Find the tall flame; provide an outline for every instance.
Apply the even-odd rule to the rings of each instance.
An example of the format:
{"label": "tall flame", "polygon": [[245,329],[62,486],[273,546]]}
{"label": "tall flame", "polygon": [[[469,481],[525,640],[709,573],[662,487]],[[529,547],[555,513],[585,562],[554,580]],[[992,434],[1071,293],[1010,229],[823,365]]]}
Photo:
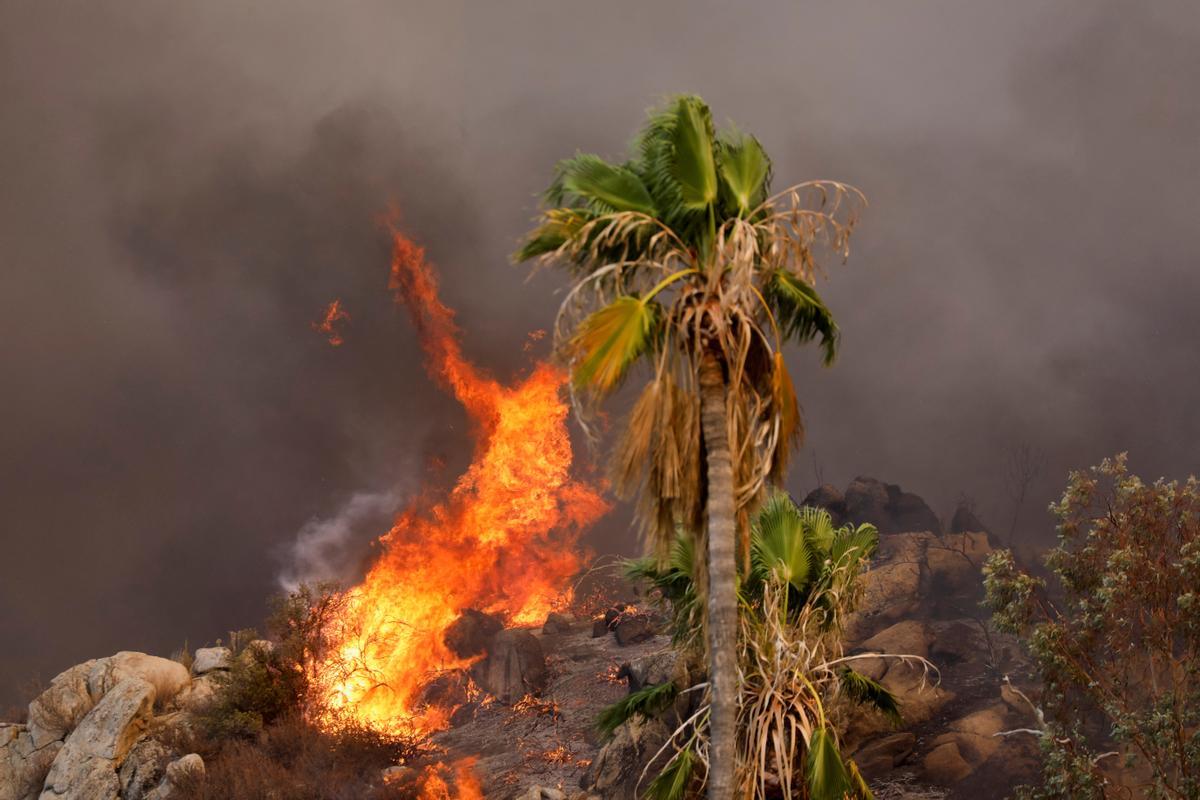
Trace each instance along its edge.
{"label": "tall flame", "polygon": [[348,592],[335,655],[318,670],[326,707],[382,729],[428,732],[445,726],[445,711],[418,709],[416,702],[421,686],[440,670],[467,665],[443,645],[443,632],[468,607],[503,615],[511,625],[535,624],[570,596],[569,582],[582,563],[576,546],[579,535],[609,508],[596,489],[570,477],[572,452],[566,425],[567,409],[559,394],[566,376],[548,363],[537,364],[529,375],[505,387],[463,357],[453,312],[438,299],[438,283],[422,249],[393,226],[391,290],[410,313],[428,359],[427,369],[465,408],[476,430],[475,459],[446,498],[437,503],[417,502],[399,514],[391,530],[380,538],[382,552],[361,583]]}

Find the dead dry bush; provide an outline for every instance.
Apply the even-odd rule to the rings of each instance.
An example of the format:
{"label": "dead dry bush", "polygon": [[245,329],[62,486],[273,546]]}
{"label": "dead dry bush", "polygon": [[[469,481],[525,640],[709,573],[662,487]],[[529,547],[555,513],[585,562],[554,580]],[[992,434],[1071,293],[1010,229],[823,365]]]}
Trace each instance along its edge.
{"label": "dead dry bush", "polygon": [[407,796],[396,787],[383,784],[380,774],[384,768],[410,759],[418,753],[412,742],[361,727],[344,726],[336,730],[323,730],[294,715],[287,715],[266,726],[257,737],[214,740],[178,732],[167,743],[175,749],[185,752],[199,752],[206,761],[205,774],[189,776],[179,788],[178,800],[388,800]]}

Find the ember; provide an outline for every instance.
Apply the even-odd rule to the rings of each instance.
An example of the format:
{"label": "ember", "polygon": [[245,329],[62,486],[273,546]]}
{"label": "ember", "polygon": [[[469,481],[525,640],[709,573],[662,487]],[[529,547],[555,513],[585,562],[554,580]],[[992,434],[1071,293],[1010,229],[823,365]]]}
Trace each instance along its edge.
{"label": "ember", "polygon": [[344,343],[344,338],[335,326],[339,321],[348,321],[352,318],[342,305],[340,299],[334,299],[326,309],[321,321],[311,323],[313,330],[327,336],[328,343],[335,348]]}

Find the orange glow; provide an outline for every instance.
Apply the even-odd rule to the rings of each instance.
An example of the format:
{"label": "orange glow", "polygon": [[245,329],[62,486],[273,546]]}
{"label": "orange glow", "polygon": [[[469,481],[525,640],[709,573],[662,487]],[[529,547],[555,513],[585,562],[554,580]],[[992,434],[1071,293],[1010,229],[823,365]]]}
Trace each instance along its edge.
{"label": "orange glow", "polygon": [[481,786],[473,770],[474,759],[464,759],[454,764],[453,791],[446,777],[448,770],[443,764],[432,765],[426,768],[420,778],[421,790],[416,800],[484,800]]}
{"label": "orange glow", "polygon": [[352,318],[342,305],[340,299],[335,299],[327,307],[320,322],[311,323],[313,330],[326,336],[330,346],[337,347],[344,343],[344,338],[334,325],[340,321],[348,321]]}
{"label": "orange glow", "polygon": [[[566,425],[567,407],[559,395],[566,376],[550,363],[536,364],[528,375],[504,386],[464,358],[453,313],[439,300],[437,280],[421,248],[393,227],[391,290],[410,314],[428,359],[428,372],[463,405],[473,424],[475,444],[474,460],[445,499],[416,501],[399,514],[391,530],[380,538],[381,553],[361,583],[347,592],[347,613],[338,623],[336,655],[317,667],[320,700],[331,716],[348,715],[363,723],[391,732],[428,733],[448,726],[448,709],[417,707],[418,691],[439,671],[467,666],[443,645],[443,632],[468,607],[500,615],[511,626],[541,624],[548,612],[570,601],[569,581],[582,565],[576,541],[583,531],[609,509],[596,488],[571,478],[572,453]],[[459,779],[459,797],[471,797]]]}

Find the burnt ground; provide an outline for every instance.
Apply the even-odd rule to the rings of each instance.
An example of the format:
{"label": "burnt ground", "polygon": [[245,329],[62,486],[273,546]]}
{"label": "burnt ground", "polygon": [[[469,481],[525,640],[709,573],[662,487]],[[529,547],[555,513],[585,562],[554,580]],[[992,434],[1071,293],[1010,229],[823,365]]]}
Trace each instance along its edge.
{"label": "burnt ground", "polygon": [[628,694],[627,682],[615,676],[621,664],[636,658],[670,649],[670,638],[661,634],[641,643],[621,647],[611,634],[592,639],[592,620],[573,622],[567,631],[559,634],[534,631],[545,651],[551,679],[539,698],[507,706],[497,703],[475,709],[470,718],[433,737],[434,744],[445,749],[444,760],[476,757],[475,772],[480,777],[487,800],[514,800],[534,785],[561,790],[569,796],[579,792],[579,781],[602,745],[594,726],[599,711]]}

